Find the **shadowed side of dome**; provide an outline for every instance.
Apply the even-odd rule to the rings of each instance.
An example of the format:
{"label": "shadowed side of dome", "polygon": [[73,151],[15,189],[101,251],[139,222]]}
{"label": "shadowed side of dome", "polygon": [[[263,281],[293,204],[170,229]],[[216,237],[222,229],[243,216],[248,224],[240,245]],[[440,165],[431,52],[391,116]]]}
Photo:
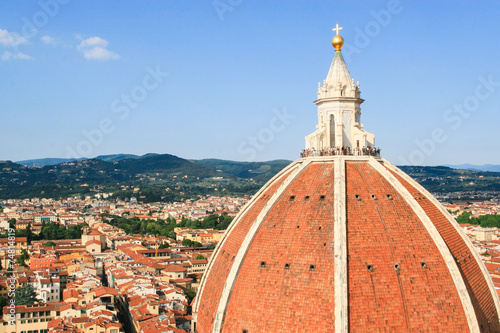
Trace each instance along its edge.
{"label": "shadowed side of dome", "polygon": [[398,168],[386,161],[385,166],[411,194],[426,213],[445,241],[455,260],[463,277],[475,311],[481,332],[500,332],[500,328],[499,313],[500,305],[497,294],[489,275],[478,254],[470,242],[467,236],[463,233],[455,220],[438,201],[419,184]]}
{"label": "shadowed side of dome", "polygon": [[430,225],[425,225],[425,217],[419,216],[397,187],[392,184],[376,168],[374,163],[348,163],[346,165],[346,205],[348,261],[349,319],[349,329],[354,332],[366,328],[376,331],[383,327],[392,332],[420,332],[423,326],[428,332],[467,332],[469,328],[467,311],[472,318],[471,307],[467,308],[468,300],[462,300],[459,293],[466,288],[459,279],[459,274],[451,259],[444,244],[434,237],[429,229]]}

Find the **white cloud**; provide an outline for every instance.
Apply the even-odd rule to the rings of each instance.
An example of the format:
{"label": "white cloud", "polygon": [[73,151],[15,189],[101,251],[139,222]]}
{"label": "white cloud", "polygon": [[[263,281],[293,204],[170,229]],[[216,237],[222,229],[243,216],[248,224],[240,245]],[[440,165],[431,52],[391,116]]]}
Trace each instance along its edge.
{"label": "white cloud", "polygon": [[21,44],[27,44],[29,40],[25,37],[13,32],[9,32],[5,30],[0,29],[0,44],[4,46],[11,47],[15,47]]}
{"label": "white cloud", "polygon": [[103,60],[118,59],[119,55],[113,52],[106,49],[106,48],[109,43],[105,40],[99,37],[91,37],[84,40],[78,45],[77,49],[82,52],[85,58],[89,60]]}
{"label": "white cloud", "polygon": [[5,51],[2,55],[1,60],[5,61],[13,59],[29,60],[34,59],[30,56],[20,52],[14,53],[7,51]]}
{"label": "white cloud", "polygon": [[84,40],[78,45],[78,49],[81,50],[90,47],[98,46],[102,47],[106,47],[109,43],[105,40],[99,37],[91,37],[89,38]]}
{"label": "white cloud", "polygon": [[47,45],[56,45],[58,44],[57,40],[53,37],[47,36],[49,35],[45,35],[40,38],[43,43]]}
{"label": "white cloud", "polygon": [[103,60],[118,59],[119,55],[102,47],[98,46],[83,51],[84,57],[89,60]]}

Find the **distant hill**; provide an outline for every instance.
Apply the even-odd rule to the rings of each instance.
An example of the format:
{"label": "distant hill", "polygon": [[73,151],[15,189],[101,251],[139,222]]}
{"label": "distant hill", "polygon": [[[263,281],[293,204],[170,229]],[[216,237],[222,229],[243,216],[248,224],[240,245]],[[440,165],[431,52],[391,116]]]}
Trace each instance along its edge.
{"label": "distant hill", "polygon": [[[34,159],[19,161],[14,162],[21,165],[32,166],[39,166],[54,165],[76,161],[83,160],[87,160],[91,158],[43,158],[39,159]],[[158,155],[158,154],[151,153],[142,156],[131,154],[123,154],[101,155],[94,158],[106,161],[118,161],[126,159],[138,159],[151,156]]]}
{"label": "distant hill", "polygon": [[400,166],[401,169],[413,178],[428,190],[432,192],[442,192],[475,191],[500,191],[500,172],[477,171],[473,170],[456,169],[445,166],[430,167],[428,166]]}
{"label": "distant hill", "polygon": [[272,178],[276,174],[293,161],[286,160],[276,160],[264,162],[240,162],[215,159],[204,159],[202,160],[192,160],[194,163],[213,169],[233,175],[240,178],[253,179],[258,181],[265,182]]}
{"label": "distant hill", "polygon": [[149,154],[141,155],[143,156],[131,154],[123,154],[103,155],[97,156],[96,159],[100,159],[106,161],[111,161],[109,162],[115,161],[119,161],[129,159],[145,159],[150,157],[159,156],[163,154],[151,153],[147,153]]}
{"label": "distant hill", "polygon": [[500,165],[494,165],[490,164],[480,165],[464,164],[460,164],[462,165],[446,165],[444,166],[449,167],[455,169],[462,169],[479,171],[492,172],[500,172]]}
{"label": "distant hill", "polygon": [[136,159],[142,157],[138,155],[128,154],[114,154],[112,155],[101,155],[96,157],[96,159],[98,159],[111,162],[114,161],[118,161],[126,159]]}
{"label": "distant hill", "polygon": [[35,159],[19,161],[14,162],[21,165],[32,166],[37,166],[56,165],[62,163],[71,162],[79,160],[86,160],[87,158],[74,159],[73,157],[72,159],[66,158],[43,158],[39,159]]}

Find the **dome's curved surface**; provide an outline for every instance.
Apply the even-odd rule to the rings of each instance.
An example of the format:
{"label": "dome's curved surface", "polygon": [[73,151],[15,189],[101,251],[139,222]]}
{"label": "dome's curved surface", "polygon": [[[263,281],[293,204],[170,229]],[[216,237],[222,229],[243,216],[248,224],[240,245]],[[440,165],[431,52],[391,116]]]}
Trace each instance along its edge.
{"label": "dome's curved surface", "polygon": [[237,217],[216,250],[206,272],[194,310],[197,314],[196,331],[200,333],[211,332],[375,332],[379,331],[402,332],[499,332],[498,301],[491,282],[478,256],[453,219],[431,195],[400,170],[383,159],[369,156],[304,157],[287,167],[264,187]]}

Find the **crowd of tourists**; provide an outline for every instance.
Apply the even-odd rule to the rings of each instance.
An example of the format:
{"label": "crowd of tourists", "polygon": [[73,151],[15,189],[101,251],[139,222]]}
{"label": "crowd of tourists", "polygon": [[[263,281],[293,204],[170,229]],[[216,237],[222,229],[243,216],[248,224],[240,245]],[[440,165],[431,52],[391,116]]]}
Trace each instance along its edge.
{"label": "crowd of tourists", "polygon": [[347,146],[346,147],[342,146],[343,147],[326,147],[322,149],[316,150],[315,148],[301,149],[300,155],[301,157],[320,156],[333,156],[340,155],[363,156],[373,156],[380,157],[380,153],[381,149],[375,147],[351,148]]}

